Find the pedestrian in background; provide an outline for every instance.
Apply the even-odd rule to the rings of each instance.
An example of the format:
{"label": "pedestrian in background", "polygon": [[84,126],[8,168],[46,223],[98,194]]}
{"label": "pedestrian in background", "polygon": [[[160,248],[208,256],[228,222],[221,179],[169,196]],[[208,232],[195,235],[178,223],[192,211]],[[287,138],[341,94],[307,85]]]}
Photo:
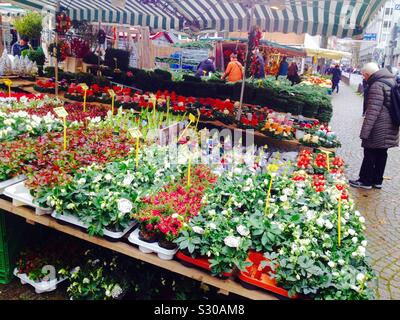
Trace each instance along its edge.
{"label": "pedestrian in background", "polygon": [[276,77],[276,79],[277,81],[279,76],[284,76],[286,77],[288,73],[288,69],[289,67],[286,56],[285,55],[280,63],[280,64],[278,73]]}
{"label": "pedestrian in background", "polygon": [[288,69],[288,73],[287,77],[288,79],[292,84],[293,87],[296,84],[300,83],[300,78],[298,74],[298,67],[296,63],[294,62],[292,62],[289,67]]}
{"label": "pedestrian in background", "polygon": [[210,72],[215,72],[216,69],[215,68],[214,61],[215,63],[215,58],[214,56],[210,56],[210,57],[205,60],[204,60],[198,65],[197,70],[195,76],[199,78],[200,78],[203,76],[208,76]]}
{"label": "pedestrian in background", "polygon": [[334,69],[333,67],[332,74],[332,91],[333,93],[336,88],[337,92],[338,94],[339,92],[339,84],[341,80],[341,73],[340,66],[338,65],[336,65]]}
{"label": "pedestrian in background", "polygon": [[351,186],[357,188],[370,189],[374,188],[381,189],[388,155],[387,153],[388,149],[399,146],[399,127],[393,124],[390,113],[391,103],[391,88],[395,83],[395,77],[386,68],[379,70],[377,63],[369,63],[362,69],[362,73],[368,85],[367,90],[365,93],[366,105],[365,116],[360,136],[364,150],[364,157],[360,171],[358,180],[349,180]]}
{"label": "pedestrian in background", "polygon": [[224,80],[228,77],[228,82],[235,82],[239,81],[243,79],[243,67],[241,63],[237,60],[237,55],[233,53],[230,56],[230,60],[231,60],[228,64],[225,72],[221,79]]}

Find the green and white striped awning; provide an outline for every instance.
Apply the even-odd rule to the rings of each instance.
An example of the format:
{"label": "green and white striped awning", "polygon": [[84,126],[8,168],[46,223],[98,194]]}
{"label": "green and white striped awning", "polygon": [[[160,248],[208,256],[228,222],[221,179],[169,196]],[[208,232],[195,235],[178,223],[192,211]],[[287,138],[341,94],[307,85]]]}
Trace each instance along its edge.
{"label": "green and white striped awning", "polygon": [[[156,30],[167,30],[174,29],[178,30],[180,26],[179,18],[175,15],[169,14],[159,6],[141,4],[139,0],[126,0],[124,6],[119,6],[115,4],[118,1],[108,0],[60,0],[60,6],[66,8],[72,20],[86,20],[92,22],[98,22],[100,18],[102,23],[118,24],[123,25],[132,25],[149,26]],[[26,7],[29,7],[35,10],[51,11],[55,11],[57,0],[12,0],[13,2],[18,3]]]}
{"label": "green and white striped awning", "polygon": [[200,29],[214,29],[218,31],[247,31],[249,27],[249,3],[255,3],[254,18],[255,24],[261,27],[263,31],[272,32],[294,33],[301,34],[306,33],[314,35],[337,36],[341,38],[354,36],[362,33],[371,18],[385,2],[384,0],[327,0],[323,1],[303,0],[283,0],[279,1],[273,0],[175,0],[170,2],[183,14],[192,21],[197,21]]}
{"label": "green and white striped awning", "polygon": [[17,6],[13,5],[9,3],[0,3],[0,14],[3,16],[8,16],[12,17],[24,15],[25,12],[26,11],[21,8]]}
{"label": "green and white striped awning", "polygon": [[[184,26],[192,25],[200,30],[231,31],[248,31],[250,22],[248,3],[255,3],[254,18],[253,22],[267,32],[276,32],[332,36],[343,38],[362,34],[369,21],[385,2],[384,0],[268,0],[158,0],[154,1],[136,0],[125,0],[125,6],[115,5],[116,0],[61,0],[61,5],[67,9],[73,19],[81,20],[96,21],[100,18],[102,22],[127,25],[137,25],[148,26],[156,30],[182,30]],[[12,1],[38,10],[55,8],[56,0],[12,0]]]}

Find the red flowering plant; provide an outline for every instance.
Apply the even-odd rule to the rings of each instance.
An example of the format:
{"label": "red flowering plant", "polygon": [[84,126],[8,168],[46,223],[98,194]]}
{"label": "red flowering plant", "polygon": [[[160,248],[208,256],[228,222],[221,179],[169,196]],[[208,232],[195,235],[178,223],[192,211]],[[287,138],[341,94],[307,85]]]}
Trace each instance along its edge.
{"label": "red flowering plant", "polygon": [[[84,100],[84,91],[82,87],[79,84],[71,83],[68,88],[66,93],[64,95],[65,98],[71,100],[83,102]],[[95,91],[91,86],[86,92],[86,101],[88,102],[92,102],[96,101]]]}
{"label": "red flowering plant", "polygon": [[25,184],[31,191],[33,195],[39,193],[41,188],[50,188],[55,185],[60,185],[67,182],[72,178],[71,174],[83,167],[96,163],[101,165],[111,161],[125,158],[129,154],[131,147],[131,140],[125,134],[113,135],[112,130],[108,129],[103,129],[89,130],[81,127],[77,129],[68,129],[67,151],[63,151],[63,133],[48,133],[38,138],[27,138],[26,139],[0,143],[0,181],[6,180],[14,176],[24,173],[27,177]]}
{"label": "red flowering plant", "polygon": [[235,103],[227,99],[223,101],[219,99],[214,99],[212,106],[214,110],[214,118],[218,120],[225,124],[233,124],[235,121],[235,104],[237,108],[239,103]]}
{"label": "red flowering plant", "polygon": [[38,80],[34,86],[34,89],[39,92],[44,93],[55,93],[55,83],[52,79],[48,79],[46,80]]}
{"label": "red flowering plant", "polygon": [[[87,105],[85,113],[83,110],[83,103],[72,103],[64,106],[64,107],[68,114],[67,119],[68,122],[72,122],[76,121],[81,122],[85,122],[85,120],[89,118],[91,119],[99,117],[103,119],[107,116],[108,111],[110,110],[110,106],[100,105]],[[41,116],[42,117],[48,114],[49,112],[56,116],[53,105],[47,105],[35,109],[33,108],[21,109],[31,115]]]}
{"label": "red flowering plant", "polygon": [[81,59],[87,56],[90,52],[90,48],[88,42],[80,38],[73,38],[70,43],[71,56]]}
{"label": "red flowering plant", "polygon": [[197,215],[202,205],[202,199],[205,191],[213,185],[216,181],[216,176],[212,174],[210,168],[203,165],[199,165],[195,167],[191,176],[191,184],[189,188],[187,185],[187,176],[182,178],[180,182],[168,185],[158,194],[144,199],[145,205],[141,212],[132,216],[139,222],[141,232],[145,237],[150,238],[158,235],[160,246],[167,248],[176,247],[171,243],[178,237],[181,227],[193,217]]}
{"label": "red flowering plant", "polygon": [[112,130],[108,129],[102,129],[90,130],[82,128],[68,130],[68,150],[64,151],[62,147],[63,140],[62,133],[51,133],[38,138],[35,145],[35,160],[23,165],[23,169],[27,177],[25,184],[31,191],[32,195],[40,192],[40,188],[50,188],[54,185],[61,185],[71,180],[74,172],[93,163],[101,165],[111,161],[125,158],[129,154],[131,147],[131,140],[125,135],[113,135]]}

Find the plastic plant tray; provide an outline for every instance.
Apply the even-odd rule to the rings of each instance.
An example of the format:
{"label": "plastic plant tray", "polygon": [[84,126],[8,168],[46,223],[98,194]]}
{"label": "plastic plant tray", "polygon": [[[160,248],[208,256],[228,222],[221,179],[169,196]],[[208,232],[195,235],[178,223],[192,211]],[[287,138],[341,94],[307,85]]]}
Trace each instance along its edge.
{"label": "plastic plant tray", "polygon": [[23,273],[18,274],[18,270],[19,269],[15,268],[13,274],[20,279],[22,285],[27,283],[35,288],[35,292],[39,294],[56,290],[58,284],[62,282],[67,279],[64,277],[65,278],[54,279],[47,281],[36,282],[30,279],[29,278],[27,274]]}
{"label": "plastic plant tray", "polygon": [[168,250],[161,247],[155,242],[156,243],[150,243],[143,241],[139,239],[139,229],[135,229],[130,235],[128,239],[128,241],[134,244],[139,246],[139,250],[144,253],[156,253],[160,259],[165,260],[172,260],[174,256],[178,250],[178,248],[172,250]]}
{"label": "plastic plant tray", "polygon": [[33,198],[30,193],[28,189],[25,186],[24,182],[22,182],[6,187],[3,194],[13,199],[12,204],[17,207],[26,205],[35,208],[35,213],[38,215],[42,215],[49,214],[53,211],[52,210],[51,208],[42,208],[39,206],[33,203]]}
{"label": "plastic plant tray", "polygon": [[262,261],[269,261],[261,253],[255,252],[250,252],[247,260],[254,264],[246,268],[248,270],[245,272],[240,270],[239,277],[240,280],[246,283],[266,290],[288,298],[297,299],[299,296],[289,297],[288,291],[284,289],[277,286],[275,280],[268,275],[271,270],[269,266],[264,267],[264,268],[260,266]]}
{"label": "plastic plant tray", "polygon": [[16,177],[0,182],[0,195],[3,194],[4,190],[8,187],[23,181],[27,178],[23,175],[21,175]]}
{"label": "plastic plant tray", "polygon": [[[76,217],[71,215],[59,214],[55,211],[53,211],[51,215],[54,218],[77,226],[80,227],[87,229],[87,226],[80,220]],[[125,236],[125,234],[129,232],[136,224],[136,222],[132,222],[132,224],[125,229],[126,230],[120,232],[116,232],[110,231],[106,229],[103,229],[103,234],[111,238],[115,239],[119,239]]]}
{"label": "plastic plant tray", "polygon": [[[201,268],[206,270],[211,271],[210,263],[209,263],[208,259],[204,257],[194,258],[191,257],[186,255],[181,251],[179,251],[176,256],[178,259],[184,262]],[[228,278],[232,276],[234,272],[226,272],[222,274],[223,277],[227,277]]]}

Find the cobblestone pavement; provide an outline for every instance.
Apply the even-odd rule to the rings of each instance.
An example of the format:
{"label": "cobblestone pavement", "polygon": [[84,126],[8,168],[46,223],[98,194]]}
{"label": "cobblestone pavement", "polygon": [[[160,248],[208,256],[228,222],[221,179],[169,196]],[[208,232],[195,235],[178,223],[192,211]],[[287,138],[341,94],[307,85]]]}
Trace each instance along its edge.
{"label": "cobblestone pavement", "polygon": [[[366,219],[366,233],[369,243],[367,249],[368,258],[378,277],[376,295],[376,299],[400,299],[400,198],[398,197],[400,189],[400,148],[389,149],[389,156],[385,174],[385,179],[382,190],[364,190],[352,189],[352,193],[360,211]],[[344,159],[348,165],[347,174],[348,178],[358,178],[358,174],[363,157],[363,152],[359,135],[362,123],[362,98],[353,91],[350,87],[343,85],[339,94],[333,94],[334,115],[331,123],[333,130],[337,132],[343,146],[337,151]]]}

